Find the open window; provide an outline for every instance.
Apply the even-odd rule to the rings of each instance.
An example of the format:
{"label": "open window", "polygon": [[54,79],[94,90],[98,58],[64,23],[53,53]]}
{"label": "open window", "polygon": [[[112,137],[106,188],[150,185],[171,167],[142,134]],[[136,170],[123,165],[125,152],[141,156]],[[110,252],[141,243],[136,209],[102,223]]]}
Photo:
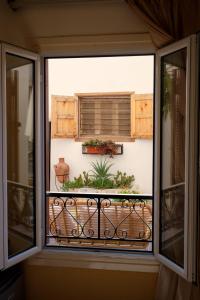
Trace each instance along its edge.
{"label": "open window", "polygon": [[40,241],[41,237],[40,230],[41,224],[40,219],[41,187],[42,181],[41,175],[42,169],[40,161],[41,161],[40,133],[41,129],[40,115],[39,86],[38,82],[39,76],[39,58],[36,54],[5,44],[1,44],[1,112],[1,176],[1,223],[1,253],[3,253],[3,257],[1,261],[1,268],[6,268],[19,262],[40,250]]}
{"label": "open window", "polygon": [[158,51],[157,56],[157,79],[156,120],[155,129],[156,133],[155,172],[155,205],[156,209],[155,226],[155,230],[156,256],[160,261],[183,277],[189,280],[193,280],[195,275],[195,246],[196,214],[195,206],[196,196],[197,160],[197,120],[196,79],[196,72],[194,63],[196,42],[194,37],[190,37],[169,46]]}
{"label": "open window", "polygon": [[[188,280],[194,280],[195,274],[195,248],[196,212],[197,144],[197,116],[195,54],[196,38],[192,37],[176,43],[158,51],[156,64],[157,72],[156,76],[155,127],[155,141],[154,196],[155,204],[154,237],[155,252],[157,259]],[[0,118],[1,122],[0,143],[1,170],[0,177],[0,203],[1,207],[0,214],[0,241],[1,245],[0,268],[5,268],[23,260],[41,249],[41,223],[40,208],[42,187],[44,180],[41,175],[43,171],[42,146],[40,135],[43,127],[41,120],[42,116],[42,103],[39,92],[39,58],[36,54],[14,47],[1,44],[1,103]],[[118,242],[129,239],[135,248],[152,251],[151,205],[152,201],[152,195],[125,194],[117,195],[83,193],[78,195],[83,201],[78,200],[72,192],[55,192],[46,192],[46,202],[50,212],[53,216],[52,221],[47,215],[46,234],[46,241],[51,246],[63,246],[62,241],[68,233],[67,238],[71,243],[85,235],[86,240],[103,240],[103,244],[108,240],[113,248],[112,239]],[[87,99],[81,94],[83,116],[75,122],[75,118],[81,113],[75,109],[75,99],[68,98],[62,99],[58,96],[54,99],[55,121],[57,125],[51,132],[52,137],[75,138],[78,130],[82,130],[82,134],[87,133]],[[152,105],[147,104],[153,99],[144,99],[144,94],[136,100],[135,95],[125,105],[125,111],[128,105],[131,109],[130,121],[125,124],[126,130],[135,139],[152,137],[152,123],[146,122],[148,118],[152,118]],[[141,225],[138,230],[131,232],[131,236],[123,229],[118,231],[119,225],[113,226],[108,219],[108,214],[113,209],[115,216],[119,206],[121,210],[130,211],[129,215]],[[120,98],[109,106],[116,107],[115,118],[116,123],[110,122],[111,129],[116,126],[119,134],[120,112]],[[72,225],[78,227],[63,234],[61,224],[65,229],[66,223],[61,220],[57,223],[57,217],[68,216]],[[100,112],[102,118],[101,104],[93,106],[93,97],[91,103],[92,116]],[[80,215],[81,204],[86,217],[90,213],[89,218],[83,219],[83,226]],[[99,216],[94,222],[96,231],[92,231],[90,227],[94,216]],[[96,131],[106,133],[103,129],[103,123],[99,122]],[[131,229],[134,224],[132,220],[127,224]],[[64,109],[72,108],[70,114],[66,113]],[[148,130],[142,131],[144,121]],[[107,229],[107,223],[111,225],[111,229]],[[104,224],[105,228],[101,229],[99,225]],[[122,243],[123,249],[128,246]],[[127,221],[127,215],[123,216]],[[142,219],[143,214],[146,219]]]}

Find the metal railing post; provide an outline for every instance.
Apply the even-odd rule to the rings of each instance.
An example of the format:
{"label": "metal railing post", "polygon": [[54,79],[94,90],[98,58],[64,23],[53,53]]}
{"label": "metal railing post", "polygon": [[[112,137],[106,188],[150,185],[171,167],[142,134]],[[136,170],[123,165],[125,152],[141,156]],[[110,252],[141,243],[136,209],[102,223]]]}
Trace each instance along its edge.
{"label": "metal railing post", "polygon": [[97,207],[98,209],[98,239],[100,239],[100,233],[101,235],[100,230],[101,222],[100,221],[100,217],[101,203],[101,198],[98,197]]}

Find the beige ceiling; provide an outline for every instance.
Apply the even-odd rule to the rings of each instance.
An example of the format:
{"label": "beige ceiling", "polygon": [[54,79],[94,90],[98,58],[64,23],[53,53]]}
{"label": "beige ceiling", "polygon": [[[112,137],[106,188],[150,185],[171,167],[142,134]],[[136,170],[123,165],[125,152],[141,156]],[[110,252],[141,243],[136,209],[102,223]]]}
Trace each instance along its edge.
{"label": "beige ceiling", "polygon": [[[41,43],[46,43],[50,38],[53,43],[59,39],[59,43],[63,43],[62,38],[77,37],[77,39],[90,36],[104,38],[105,36],[111,39],[114,38],[115,42],[123,37],[121,36],[126,36],[125,41],[128,38],[137,40],[137,47],[140,43],[144,44],[147,40],[150,47],[150,37],[146,26],[133,12],[123,0],[107,0],[103,1],[79,0],[73,2],[69,1],[64,4],[58,1],[56,5],[54,1],[47,0],[50,4],[25,5],[14,13],[22,24],[25,36],[34,47],[40,50],[41,46]],[[66,38],[63,42],[66,43]],[[92,37],[91,43],[94,39]]]}

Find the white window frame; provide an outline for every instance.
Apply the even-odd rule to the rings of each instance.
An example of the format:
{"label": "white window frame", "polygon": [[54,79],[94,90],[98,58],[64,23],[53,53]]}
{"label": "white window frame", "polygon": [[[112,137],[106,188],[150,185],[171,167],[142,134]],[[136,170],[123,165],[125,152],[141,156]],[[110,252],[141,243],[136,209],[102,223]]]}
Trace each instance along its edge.
{"label": "white window frame", "polygon": [[[4,234],[3,225],[3,219],[4,213],[3,215],[4,208],[3,210],[4,205],[3,200],[3,168],[2,163],[3,147],[3,143],[0,143],[0,160],[1,158],[0,165],[0,205],[1,209],[0,210],[0,246],[0,270],[3,269],[4,263],[4,256],[3,237],[3,232]],[[0,141],[4,140],[3,139],[3,132],[2,123],[3,115],[3,111],[2,106],[3,108],[2,101],[2,89],[0,89],[0,131]],[[1,59],[2,61],[2,46],[0,43],[0,82],[1,84],[2,76],[2,70],[1,66],[2,64]]]}
{"label": "white window frame", "polygon": [[[155,164],[154,168],[155,188],[154,193],[156,201],[154,203],[155,215],[154,219],[155,255],[158,260],[178,274],[189,281],[194,281],[196,276],[195,271],[195,259],[196,255],[195,251],[196,247],[195,243],[196,241],[196,216],[197,218],[196,210],[197,188],[197,146],[194,144],[197,139],[198,126],[197,119],[197,84],[196,53],[196,36],[192,36],[179,41],[159,50],[157,53],[156,64],[156,79],[157,85],[156,90],[155,113]],[[159,248],[160,240],[160,225],[159,221],[160,213],[160,157],[160,139],[161,129],[160,118],[161,86],[161,58],[164,56],[179,50],[183,48],[187,48],[187,57],[186,66],[187,70],[186,87],[186,130],[185,153],[185,195],[184,218],[184,268],[182,268],[160,253]]]}
{"label": "white window frame", "polygon": [[[41,249],[41,209],[42,187],[42,172],[43,168],[41,163],[42,159],[42,145],[41,140],[42,116],[40,96],[40,84],[39,80],[40,76],[40,57],[36,54],[14,46],[6,44],[1,44],[1,88],[2,92],[1,94],[2,116],[1,121],[2,119],[1,127],[2,129],[0,138],[1,137],[3,141],[3,149],[0,149],[1,161],[2,161],[1,170],[4,170],[0,175],[0,180],[2,176],[2,184],[0,188],[1,195],[0,193],[1,204],[3,204],[3,218],[1,213],[0,217],[3,222],[3,228],[2,226],[3,234],[1,244],[3,247],[3,259],[1,262],[1,268],[7,268],[13,265],[22,261],[27,258],[31,255],[38,253]],[[35,62],[35,131],[35,145],[37,145],[35,148],[35,158],[36,166],[35,170],[36,186],[36,199],[35,203],[36,223],[36,227],[35,231],[36,237],[36,245],[29,249],[10,258],[8,256],[8,221],[7,217],[8,213],[7,198],[7,157],[6,134],[6,74],[6,53],[13,55],[23,57],[31,60]]]}

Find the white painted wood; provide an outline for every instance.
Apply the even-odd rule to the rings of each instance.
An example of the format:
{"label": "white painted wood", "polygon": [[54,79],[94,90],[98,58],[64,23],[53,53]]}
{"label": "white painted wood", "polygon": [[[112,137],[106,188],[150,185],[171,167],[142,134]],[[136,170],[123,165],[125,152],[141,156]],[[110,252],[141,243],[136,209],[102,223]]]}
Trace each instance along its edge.
{"label": "white painted wood", "polygon": [[101,55],[99,56],[108,55],[115,55],[146,54],[150,54],[155,52],[155,48],[152,43],[149,33],[138,33],[114,34],[89,35],[66,36],[50,37],[37,37],[34,39],[37,50],[39,49],[40,53],[46,57],[57,57],[78,56]]}
{"label": "white painted wood", "polygon": [[[157,52],[157,59],[156,82],[157,82],[156,93],[155,122],[156,133],[155,142],[155,223],[155,254],[158,260],[189,281],[195,280],[195,252],[196,244],[196,206],[197,186],[196,182],[197,178],[197,113],[197,71],[194,67],[197,65],[196,42],[196,35],[177,42],[162,49]],[[160,203],[160,141],[160,106],[161,66],[161,58],[166,55],[170,54],[183,48],[187,48],[187,59],[186,98],[186,130],[185,153],[185,191],[184,224],[184,268],[182,268],[162,255],[159,250],[160,226],[159,221]]]}
{"label": "white painted wood", "polygon": [[198,176],[198,115],[199,109],[198,98],[198,94],[199,84],[198,86],[199,78],[198,68],[199,62],[197,36],[192,35],[191,39],[190,56],[190,103],[189,118],[190,122],[189,135],[189,149],[188,172],[189,176],[188,181],[189,205],[189,213],[188,220],[189,218],[188,229],[188,254],[189,258],[188,265],[189,281],[195,281],[197,276],[196,271],[197,255],[196,251],[197,235],[197,219],[198,209],[197,204],[198,192],[197,194],[198,184],[197,180]]}
{"label": "white painted wood", "polygon": [[[42,187],[42,182],[41,169],[42,171],[41,154],[42,150],[41,143],[41,129],[42,119],[40,105],[40,64],[39,57],[37,54],[6,44],[2,44],[2,88],[3,110],[3,200],[4,206],[3,215],[3,229],[4,235],[3,239],[4,255],[4,268],[9,267],[25,259],[41,250],[41,209]],[[7,199],[7,160],[6,137],[6,73],[6,55],[7,53],[30,59],[35,62],[35,111],[36,137],[35,141],[36,147],[35,151],[36,167],[36,229],[36,245],[32,248],[21,253],[9,259],[8,256],[8,221],[7,216],[8,212]]]}
{"label": "white painted wood", "polygon": [[[0,145],[0,270],[3,269],[4,262],[4,258],[3,237],[3,155],[3,143],[1,142]],[[2,120],[3,115],[2,104],[2,90],[0,87],[0,142],[1,140],[2,141],[3,131],[3,124]],[[0,84],[1,82],[1,74],[2,58],[1,60],[2,54],[1,56],[2,48],[0,44]]]}
{"label": "white painted wood", "polygon": [[155,105],[154,126],[155,130],[154,135],[155,140],[154,145],[154,199],[154,253],[156,257],[158,257],[159,251],[159,232],[160,226],[159,221],[160,197],[160,111],[161,107],[160,98],[160,77],[161,73],[160,58],[157,54],[156,57],[156,61],[155,80],[156,84],[155,89]]}

